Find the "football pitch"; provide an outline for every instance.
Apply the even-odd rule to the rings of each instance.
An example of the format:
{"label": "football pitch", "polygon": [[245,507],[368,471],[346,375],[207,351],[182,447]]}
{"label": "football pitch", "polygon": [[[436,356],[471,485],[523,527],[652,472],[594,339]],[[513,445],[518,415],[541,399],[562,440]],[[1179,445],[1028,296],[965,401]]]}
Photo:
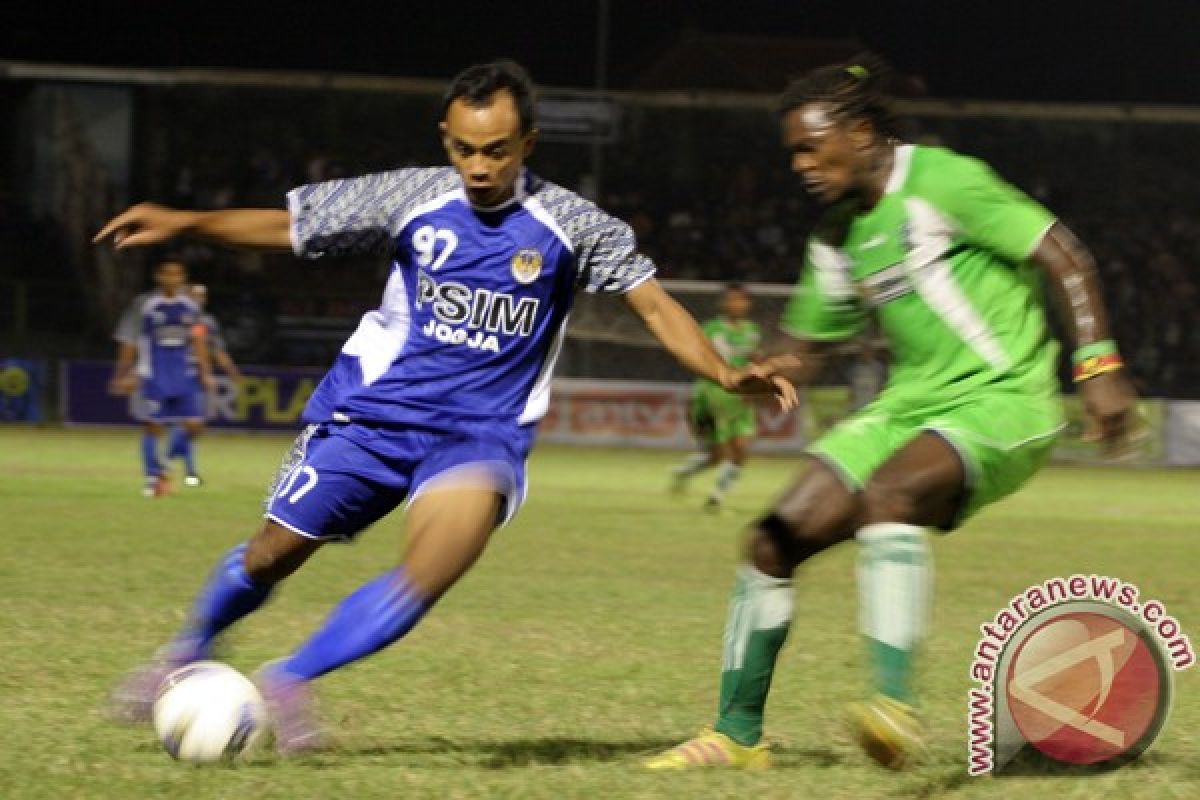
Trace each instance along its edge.
{"label": "football pitch", "polygon": [[[937,598],[933,634],[923,656],[919,686],[931,734],[932,761],[915,771],[893,775],[867,762],[844,730],[843,706],[863,695],[867,683],[857,629],[852,545],[824,554],[799,572],[795,625],[782,657],[766,721],[776,766],[760,775],[720,771],[664,774],[642,772],[639,757],[687,738],[712,720],[723,624],[740,530],[785,482],[795,462],[773,459],[752,461],[724,516],[707,516],[698,509],[711,474],[683,501],[666,496],[666,471],[679,455],[641,451],[541,448],[531,461],[531,497],[517,521],[499,533],[478,566],[409,637],[383,653],[319,681],[323,715],[336,735],[336,751],[288,763],[264,752],[240,768],[197,768],[171,761],[149,730],[114,726],[101,715],[105,694],[124,671],[146,657],[181,624],[188,601],[220,553],[255,530],[263,490],[287,444],[286,438],[215,435],[201,441],[198,460],[209,485],[154,501],[140,497],[136,433],[0,428],[0,588],[0,797],[5,798],[726,798],[1200,798],[1200,668],[1177,674],[1172,717],[1154,749],[1131,767],[1091,777],[969,778],[966,773],[966,693],[979,627],[1025,587],[1057,575],[1096,573],[1120,577],[1160,601],[1200,646],[1200,476],[1194,471],[1052,468],[1019,494],[936,542]],[[269,606],[234,630],[222,658],[247,672],[295,647],[339,599],[393,563],[401,542],[399,515],[377,525],[352,546],[330,546],[286,584]]]}

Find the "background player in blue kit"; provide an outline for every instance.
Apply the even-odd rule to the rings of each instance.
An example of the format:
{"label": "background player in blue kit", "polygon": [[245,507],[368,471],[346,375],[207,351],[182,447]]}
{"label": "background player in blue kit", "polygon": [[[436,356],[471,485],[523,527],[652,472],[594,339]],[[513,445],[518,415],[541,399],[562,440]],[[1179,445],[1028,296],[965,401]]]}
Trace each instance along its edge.
{"label": "background player in blue kit", "polygon": [[181,424],[182,435],[172,437],[171,454],[179,453],[191,465],[191,440],[202,430],[203,414],[198,395],[212,389],[210,356],[203,336],[198,336],[195,330],[201,310],[186,292],[187,269],[179,260],[167,259],[158,264],[155,270],[156,291],[136,296],[120,319],[114,337],[118,342],[118,353],[110,390],[118,394],[137,393],[138,413],[144,423],[141,445],[144,480],[143,495],[160,496],[167,492],[168,474],[158,456],[158,443],[166,424]]}
{"label": "background player in blue kit", "polygon": [[[187,294],[197,306],[198,316],[192,331],[197,338],[202,338],[214,369],[219,367],[237,387],[243,379],[241,373],[230,355],[218,320],[206,310],[208,298],[208,287],[201,283],[192,283],[187,289]],[[196,468],[194,453],[194,441],[208,417],[209,404],[211,393],[197,383],[195,389],[198,418],[191,423],[177,423],[171,426],[168,442],[167,457],[183,460],[185,470],[184,485],[188,487],[198,487],[204,484]]]}
{"label": "background player in blue kit", "polygon": [[535,144],[532,86],[525,71],[510,61],[470,67],[453,80],[445,95],[441,135],[452,166],[405,169],[299,187],[288,194],[288,210],[178,211],[144,203],[119,215],[101,230],[96,241],[112,237],[118,247],[153,244],[186,234],[229,245],[292,250],[303,257],[386,252],[394,260],[379,309],[366,313],[303,413],[309,427],[298,439],[267,500],[265,524],[254,538],[225,555],[195,603],[189,623],[154,663],[133,674],[116,695],[119,710],[133,718],[146,717],[161,680],[174,666],[207,656],[217,634],[264,603],[276,585],[328,541],[349,539],[407,500],[407,549],[400,564],[345,598],[311,640],[260,673],[260,685],[272,711],[278,747],[285,753],[311,749],[320,743],[306,688],[312,679],[380,650],[406,634],[482,553],[493,530],[514,515],[525,498],[525,464],[539,420],[547,410],[551,378],[576,290],[619,294],[683,366],[725,387],[779,394],[787,406],[796,399],[790,383],[726,365],[693,318],[658,286],[653,263],[637,252],[631,228],[574,193],[536,177],[522,166]]}

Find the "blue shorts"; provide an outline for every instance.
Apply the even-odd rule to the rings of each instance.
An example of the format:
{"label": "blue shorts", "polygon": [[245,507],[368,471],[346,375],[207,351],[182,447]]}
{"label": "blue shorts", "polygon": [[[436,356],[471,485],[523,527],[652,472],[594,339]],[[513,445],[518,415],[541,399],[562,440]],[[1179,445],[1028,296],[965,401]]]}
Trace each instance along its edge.
{"label": "blue shorts", "polygon": [[452,486],[456,477],[469,470],[473,478],[483,471],[505,499],[501,522],[509,522],[524,501],[526,489],[525,463],[534,438],[534,427],[503,426],[487,434],[378,428],[354,423],[324,423],[308,427],[298,438],[280,468],[265,501],[265,517],[305,537],[322,540],[348,540],[404,503],[437,486]]}
{"label": "blue shorts", "polygon": [[135,400],[136,416],[139,420],[166,423],[192,419],[203,419],[205,415],[201,399],[204,395],[193,388],[186,388],[182,391],[169,393],[161,390],[152,383],[147,383],[139,387]]}

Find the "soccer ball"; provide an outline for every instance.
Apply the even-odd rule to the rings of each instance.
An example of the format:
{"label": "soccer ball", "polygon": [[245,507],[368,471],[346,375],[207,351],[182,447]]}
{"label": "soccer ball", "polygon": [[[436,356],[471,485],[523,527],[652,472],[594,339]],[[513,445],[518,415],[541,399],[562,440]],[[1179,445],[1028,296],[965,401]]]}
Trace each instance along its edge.
{"label": "soccer ball", "polygon": [[263,739],[267,726],[267,711],[264,701],[253,683],[235,669],[217,662],[203,661],[190,664],[171,673],[164,682],[153,709],[155,730],[168,753],[175,759],[201,764],[235,759],[249,751]]}

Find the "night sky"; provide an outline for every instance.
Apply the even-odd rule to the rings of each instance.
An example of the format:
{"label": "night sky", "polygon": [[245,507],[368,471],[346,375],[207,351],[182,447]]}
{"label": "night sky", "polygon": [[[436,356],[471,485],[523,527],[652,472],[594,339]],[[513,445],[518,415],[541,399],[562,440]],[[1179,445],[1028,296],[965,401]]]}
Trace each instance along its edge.
{"label": "night sky", "polygon": [[[1197,0],[1102,2],[945,2],[886,0],[684,2],[680,0],[612,0],[609,85],[624,88],[660,53],[687,31],[790,36],[855,37],[884,54],[903,71],[922,76],[932,96],[1024,100],[1176,103],[1200,104],[1200,4]],[[445,78],[467,63],[509,54],[528,65],[539,82],[553,86],[593,84],[597,0],[545,2],[304,2],[222,3],[110,0],[81,10],[77,4],[6,2],[0,13],[0,58],[90,64],[149,66],[213,66],[354,72]]]}

